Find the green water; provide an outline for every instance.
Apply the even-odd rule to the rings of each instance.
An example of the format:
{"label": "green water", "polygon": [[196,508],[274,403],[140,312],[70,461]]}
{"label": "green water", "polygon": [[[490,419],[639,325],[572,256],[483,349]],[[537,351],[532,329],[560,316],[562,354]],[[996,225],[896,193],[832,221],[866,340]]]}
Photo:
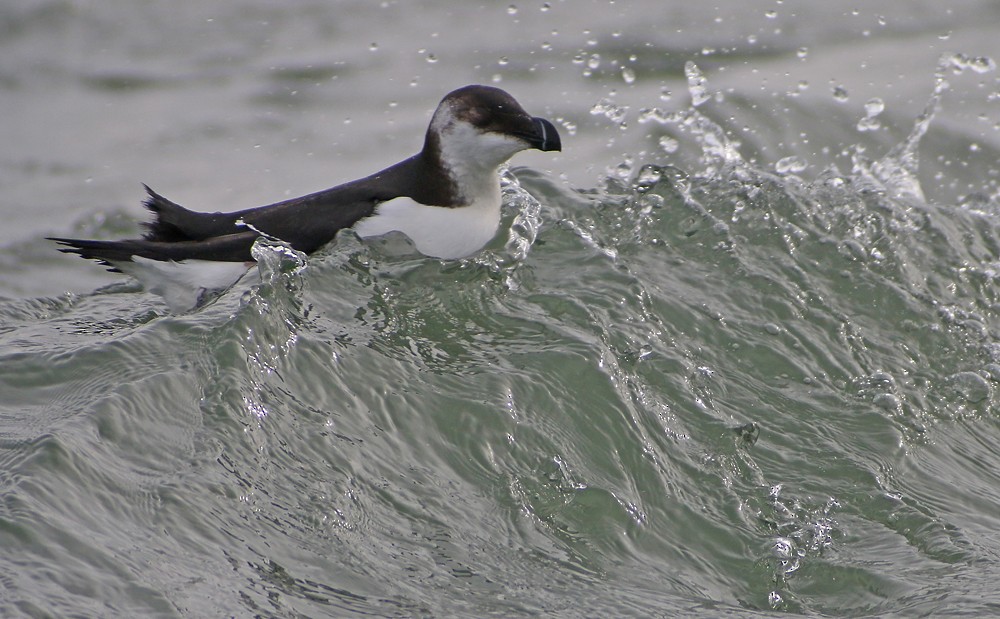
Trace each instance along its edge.
{"label": "green water", "polygon": [[538,234],[531,246],[498,241],[481,258],[457,263],[420,259],[399,240],[369,247],[349,236],[305,265],[265,249],[262,278],[187,316],[165,316],[156,299],[123,286],[59,301],[5,302],[6,340],[19,343],[2,367],[7,409],[30,421],[4,438],[4,547],[8,548],[7,590],[34,591],[12,606],[30,614],[59,608],[99,614],[321,614],[431,615],[734,614],[756,608],[840,615],[995,611],[997,467],[995,276],[982,265],[998,247],[997,226],[975,209],[894,199],[848,176],[807,185],[742,168],[708,179],[689,178],[677,169],[645,169],[637,189],[611,182],[603,196],[575,195],[530,170],[515,170],[506,190],[512,239]]}

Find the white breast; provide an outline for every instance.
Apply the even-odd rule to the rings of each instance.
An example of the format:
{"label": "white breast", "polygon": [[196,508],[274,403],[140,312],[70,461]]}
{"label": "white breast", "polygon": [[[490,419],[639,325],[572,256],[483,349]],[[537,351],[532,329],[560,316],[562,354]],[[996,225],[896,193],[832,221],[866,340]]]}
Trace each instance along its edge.
{"label": "white breast", "polygon": [[482,249],[495,235],[499,224],[501,203],[499,183],[495,182],[491,191],[480,196],[468,206],[454,207],[426,206],[404,196],[379,204],[373,215],[358,222],[353,228],[360,237],[373,237],[396,231],[406,234],[422,254],[436,258],[451,259],[466,257]]}

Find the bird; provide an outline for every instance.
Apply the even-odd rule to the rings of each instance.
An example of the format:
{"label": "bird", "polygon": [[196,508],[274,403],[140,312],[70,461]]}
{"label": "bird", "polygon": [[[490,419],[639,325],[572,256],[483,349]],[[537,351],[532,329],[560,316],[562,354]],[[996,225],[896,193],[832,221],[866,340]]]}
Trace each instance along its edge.
{"label": "bird", "polygon": [[469,85],[449,92],[434,110],[420,152],[371,175],[310,194],[259,207],[229,212],[197,212],[176,204],[144,185],[147,195],[144,205],[153,215],[140,239],[94,240],[58,237],[47,237],[61,246],[58,250],[98,261],[112,271],[134,276],[147,290],[162,295],[172,307],[197,305],[207,292],[230,287],[254,265],[251,247],[264,234],[308,255],[329,244],[341,229],[351,229],[363,239],[400,231],[410,239],[418,252],[429,257],[448,260],[467,257],[481,250],[495,235],[499,225],[501,206],[499,167],[523,150],[562,151],[560,135],[551,121],[529,115],[509,93],[493,86]]}

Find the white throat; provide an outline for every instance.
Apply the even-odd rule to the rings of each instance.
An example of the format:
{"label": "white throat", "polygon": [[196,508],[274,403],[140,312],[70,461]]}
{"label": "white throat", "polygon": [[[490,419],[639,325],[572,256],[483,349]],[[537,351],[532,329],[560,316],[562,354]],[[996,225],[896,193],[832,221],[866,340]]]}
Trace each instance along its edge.
{"label": "white throat", "polygon": [[421,204],[407,197],[393,199],[378,205],[373,215],[355,224],[354,229],[361,237],[373,237],[396,231],[406,234],[421,253],[432,257],[452,259],[468,256],[482,249],[495,235],[499,224],[501,208],[501,194],[498,168],[516,153],[527,148],[525,142],[509,135],[483,131],[466,121],[455,118],[448,106],[441,106],[431,121],[431,130],[438,134],[442,168],[451,178],[460,197],[461,205],[448,207]]}
{"label": "white throat", "polygon": [[438,133],[440,147],[441,163],[455,184],[460,195],[471,204],[498,191],[498,169],[516,153],[528,148],[523,141],[509,135],[492,132],[484,132],[466,121],[456,119],[447,106],[437,109],[431,123],[431,130]]}

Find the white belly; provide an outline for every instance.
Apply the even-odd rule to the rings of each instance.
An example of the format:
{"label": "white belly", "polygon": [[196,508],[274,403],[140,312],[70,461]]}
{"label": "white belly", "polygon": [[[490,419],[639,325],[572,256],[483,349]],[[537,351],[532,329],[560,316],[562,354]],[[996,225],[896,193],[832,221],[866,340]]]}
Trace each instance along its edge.
{"label": "white belly", "polygon": [[464,207],[443,207],[422,205],[409,198],[398,198],[378,204],[374,214],[358,222],[352,227],[358,235],[364,238],[373,237],[396,231],[406,234],[422,254],[436,258],[451,259],[466,257],[482,249],[495,235],[499,224],[501,203],[499,185],[495,193],[483,197]]}
{"label": "white belly", "polygon": [[114,263],[117,268],[139,280],[146,290],[162,296],[173,312],[181,312],[189,310],[197,306],[206,292],[225,289],[236,283],[250,269],[250,264],[241,262],[221,262],[201,260],[161,261],[135,256],[132,261]]}

